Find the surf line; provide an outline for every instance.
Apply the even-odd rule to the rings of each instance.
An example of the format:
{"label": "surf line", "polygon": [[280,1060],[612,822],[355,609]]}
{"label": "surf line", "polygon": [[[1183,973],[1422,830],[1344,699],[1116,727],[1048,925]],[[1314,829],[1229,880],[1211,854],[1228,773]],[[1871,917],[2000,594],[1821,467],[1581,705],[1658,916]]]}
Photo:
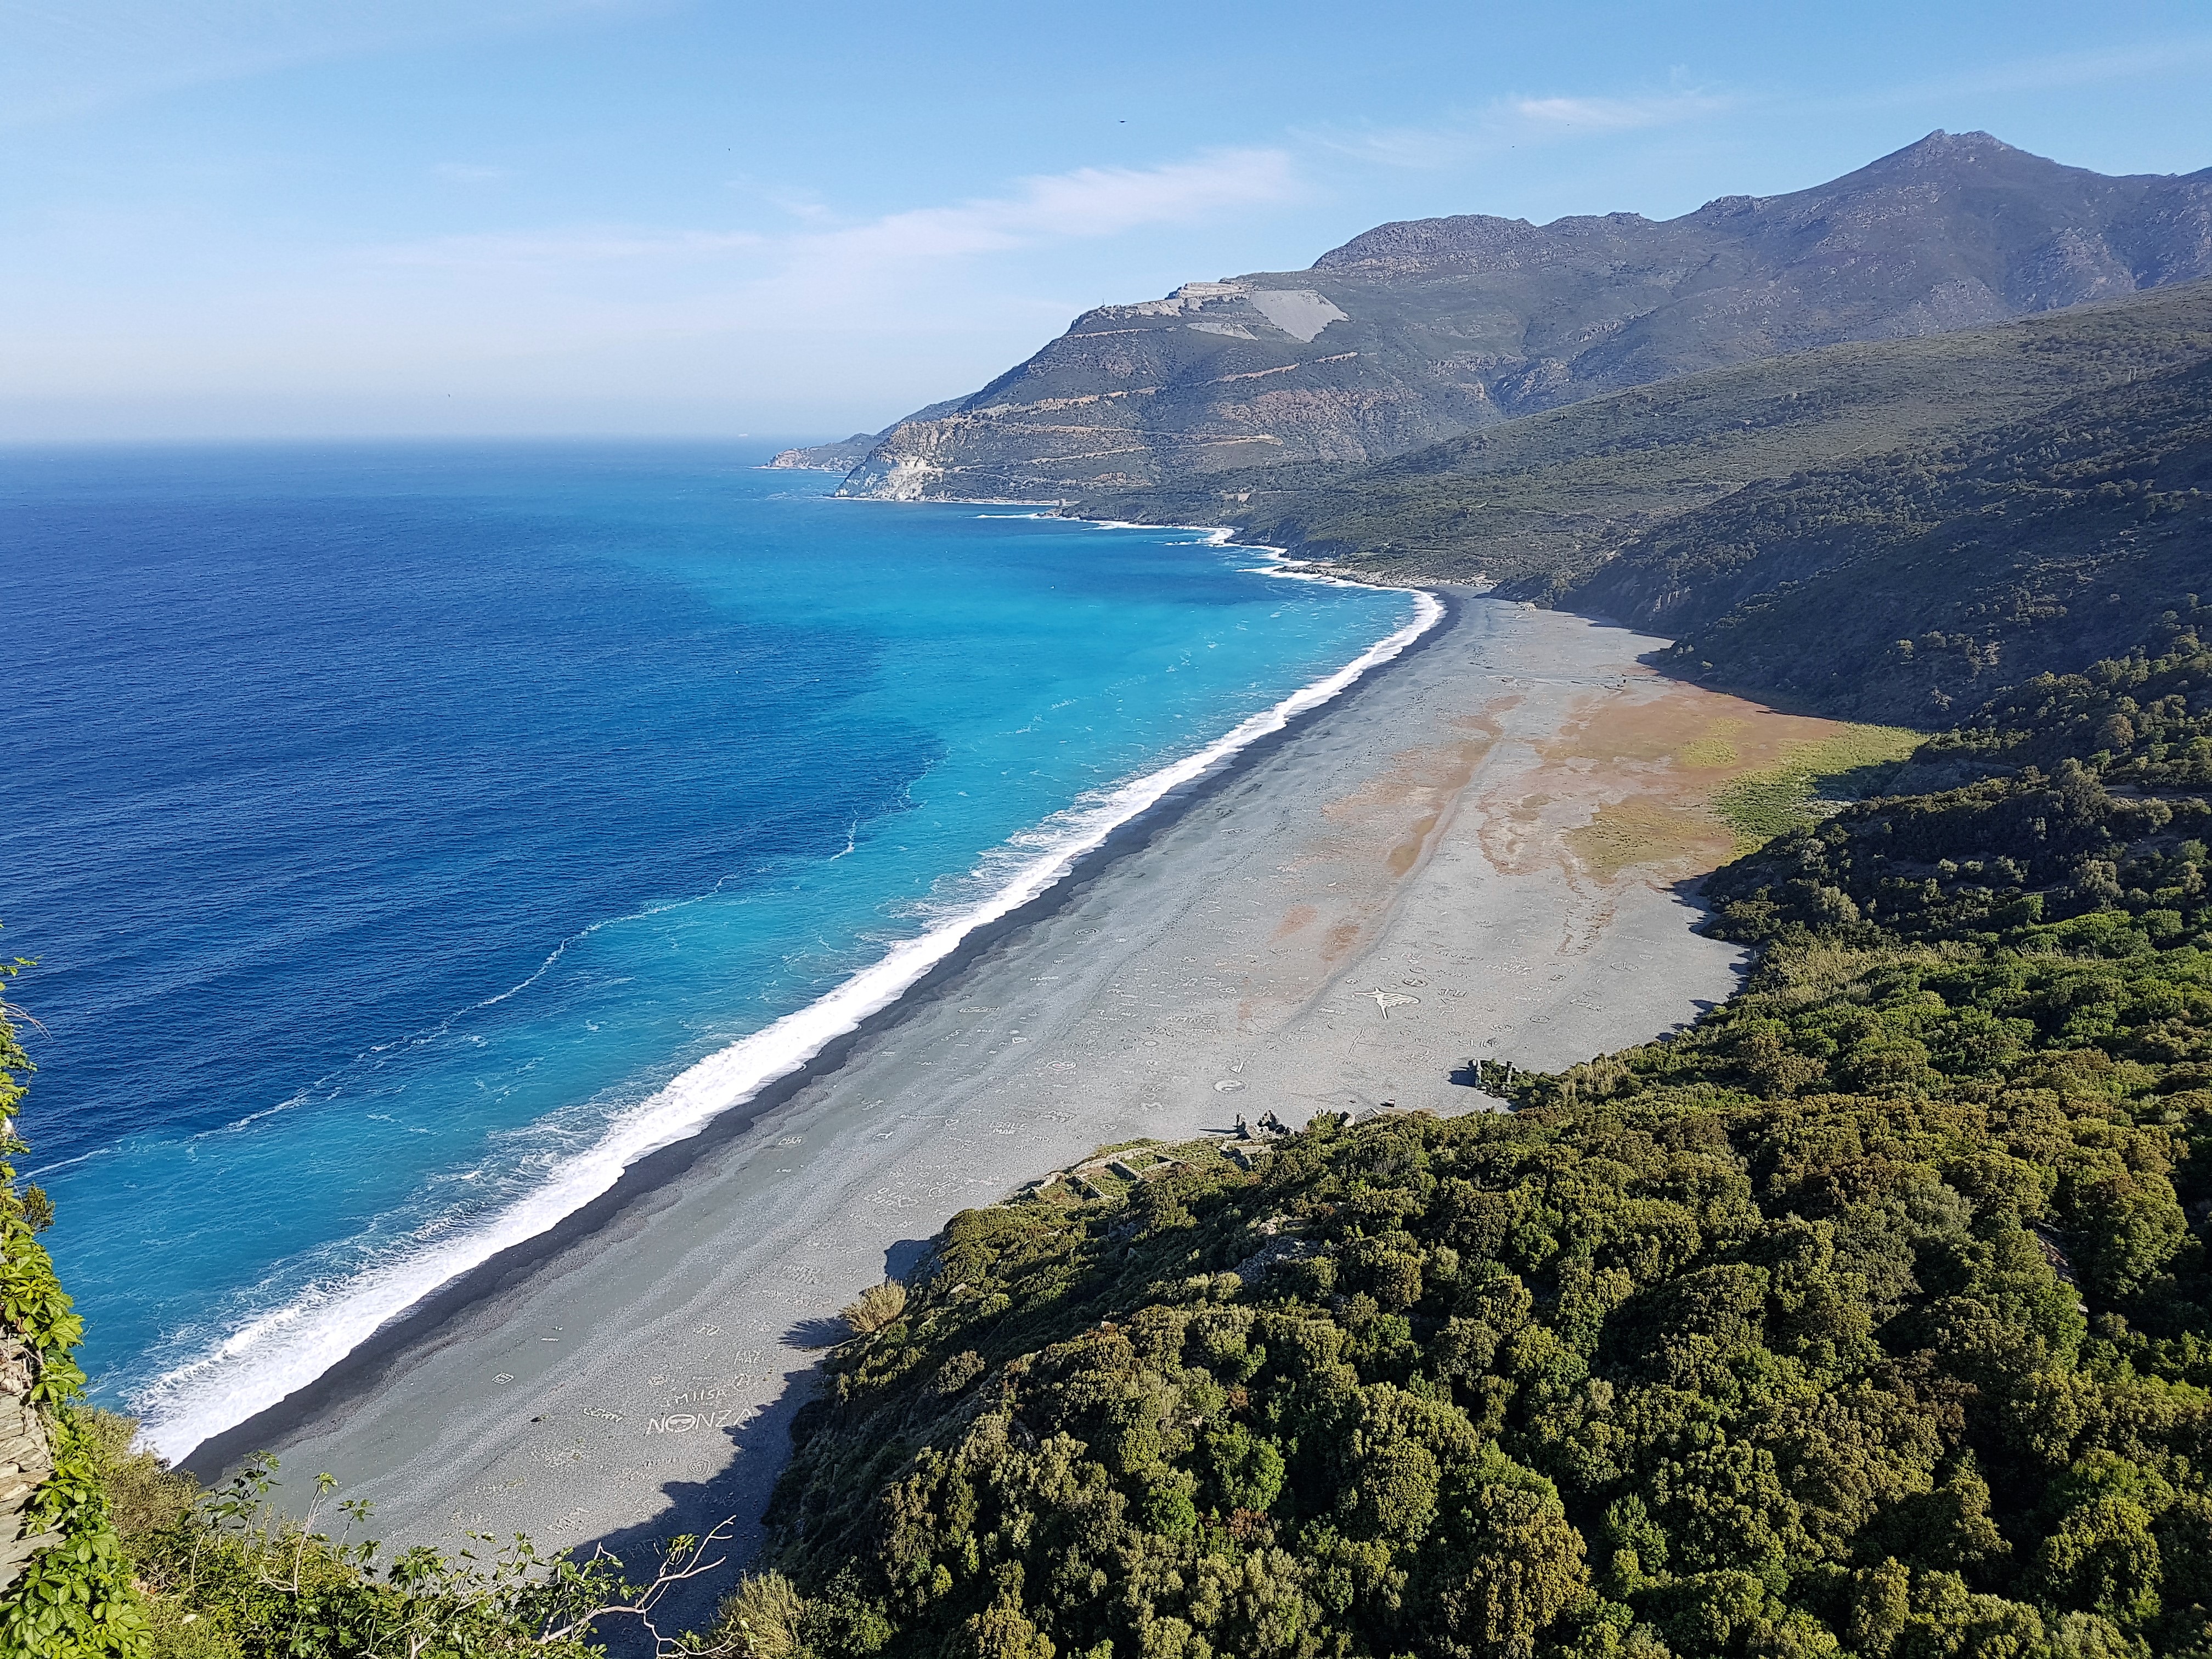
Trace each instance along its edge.
{"label": "surf line", "polygon": [[133,1401],[145,1424],[143,1440],[172,1462],[313,1382],[391,1320],[476,1266],[549,1230],[612,1188],[629,1166],[653,1152],[692,1136],[893,1004],[973,933],[1040,897],[1121,826],[1249,746],[1334,699],[1430,632],[1448,613],[1443,602],[1428,591],[1407,589],[1416,603],[1413,619],[1338,670],[1306,685],[1187,757],[1113,788],[1090,793],[1000,850],[1015,855],[991,894],[890,947],[883,957],[808,1005],[700,1060],[611,1122],[597,1143],[565,1160],[554,1177],[476,1226],[307,1294],[239,1328],[208,1353],[161,1374]]}

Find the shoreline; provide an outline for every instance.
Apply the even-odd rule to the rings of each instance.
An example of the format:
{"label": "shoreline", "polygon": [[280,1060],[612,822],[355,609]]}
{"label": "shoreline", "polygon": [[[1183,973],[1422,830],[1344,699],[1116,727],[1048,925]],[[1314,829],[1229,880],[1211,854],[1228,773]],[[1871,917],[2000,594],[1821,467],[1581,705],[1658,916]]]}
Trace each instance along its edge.
{"label": "shoreline", "polygon": [[[476,1242],[511,1234],[379,1316],[333,1359],[241,1419],[171,1449],[156,1423],[144,1437],[174,1463],[211,1484],[226,1469],[274,1437],[281,1438],[380,1376],[394,1359],[538,1262],[600,1231],[715,1148],[741,1135],[811,1083],[834,1073],[864,1036],[897,1023],[909,1002],[926,1001],[994,944],[1054,910],[1082,884],[1146,842],[1311,719],[1335,706],[1450,629],[1459,602],[1428,589],[1402,588],[1417,600],[1415,617],[1339,668],[1316,678],[1190,755],[1109,790],[1085,811],[1083,798],[1039,825],[1035,835],[1060,817],[1101,817],[1025,860],[996,890],[956,917],[892,947],[884,957],[799,1009],[689,1067],[625,1116],[635,1120],[694,1080],[729,1067],[736,1056],[803,1026],[829,1026],[735,1097],[660,1139],[629,1151],[603,1184],[525,1232],[512,1218],[544,1194],[534,1194],[474,1230]],[[603,1169],[623,1120],[592,1152]],[[1283,569],[1267,573],[1301,580],[1333,580]]]}
{"label": "shoreline", "polygon": [[[708,1133],[668,1148],[589,1216],[456,1284],[320,1382],[193,1455],[196,1470],[257,1449],[283,1456],[285,1501],[305,1505],[313,1470],[375,1504],[386,1539],[452,1546],[466,1532],[528,1533],[541,1547],[626,1548],[736,1516],[733,1568],[761,1541],[758,1517],[789,1450],[787,1429],[844,1305],[869,1285],[909,1270],[955,1211],[993,1204],[1103,1144],[1185,1139],[1271,1110],[1295,1123],[1320,1110],[1489,1109],[1465,1075],[1469,1059],[1495,1056],[1546,1070],[1684,1024],[1738,984],[1742,953],[1695,933],[1690,885],[1729,852],[1729,834],[1699,803],[1727,775],[1697,759],[1726,726],[1751,767],[1813,725],[1662,678],[1637,662],[1656,640],[1452,590],[1449,625],[1124,830],[1049,896],[976,938],[912,995]],[[1671,811],[1680,822],[1655,840],[1645,830]]]}

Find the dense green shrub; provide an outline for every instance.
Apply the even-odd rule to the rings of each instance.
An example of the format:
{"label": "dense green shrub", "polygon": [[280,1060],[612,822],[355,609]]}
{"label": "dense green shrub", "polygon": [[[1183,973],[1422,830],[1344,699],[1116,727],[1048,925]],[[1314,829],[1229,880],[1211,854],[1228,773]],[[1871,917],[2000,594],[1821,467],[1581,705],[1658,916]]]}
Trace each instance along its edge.
{"label": "dense green shrub", "polygon": [[[96,1443],[83,1431],[74,1403],[85,1379],[71,1358],[84,1328],[35,1233],[52,1216],[40,1189],[17,1187],[11,1159],[27,1149],[12,1128],[30,1067],[3,1003],[0,1003],[0,1332],[26,1347],[34,1373],[28,1396],[46,1424],[54,1470],[33,1495],[23,1517],[24,1535],[54,1534],[57,1540],[31,1559],[18,1579],[0,1595],[0,1654],[37,1655],[45,1659],[132,1659],[145,1652],[145,1623],[131,1586],[125,1553],[109,1519]],[[27,963],[0,963],[0,987]]]}
{"label": "dense green shrub", "polygon": [[[478,1656],[530,1654],[549,1659],[585,1659],[605,1651],[592,1636],[597,1618],[650,1612],[656,1596],[649,1588],[625,1583],[620,1563],[607,1555],[580,1562],[562,1554],[541,1558],[526,1538],[504,1544],[480,1534],[454,1556],[418,1546],[380,1563],[379,1544],[351,1536],[370,1520],[366,1504],[337,1504],[343,1524],[333,1536],[321,1514],[329,1477],[317,1482],[318,1501],[303,1516],[284,1512],[270,1501],[274,1459],[254,1457],[222,1489],[204,1493],[145,1453],[130,1451],[130,1419],[107,1417],[100,1425],[107,1485],[131,1520],[125,1536],[155,1629],[155,1659],[478,1659]],[[679,1573],[704,1559],[700,1541],[683,1538],[670,1546],[671,1570]],[[667,1650],[696,1649],[672,1639]]]}
{"label": "dense green shrub", "polygon": [[1677,642],[1660,659],[1691,677],[1812,701],[1828,711],[1939,726],[2004,688],[2045,672],[2079,672],[2130,648],[2175,599],[2203,585],[2212,508],[2212,361],[2089,389],[2053,409],[1927,443],[1758,481],[1626,544],[1569,601],[1674,635]]}

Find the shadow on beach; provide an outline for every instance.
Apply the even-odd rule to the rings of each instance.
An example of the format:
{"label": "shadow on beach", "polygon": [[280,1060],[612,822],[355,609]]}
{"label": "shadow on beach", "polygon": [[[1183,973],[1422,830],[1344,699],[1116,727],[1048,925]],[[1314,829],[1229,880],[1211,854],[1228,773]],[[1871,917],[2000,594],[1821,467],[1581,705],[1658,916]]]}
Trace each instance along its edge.
{"label": "shadow on beach", "polygon": [[[586,1559],[601,1549],[621,1559],[631,1580],[647,1578],[664,1558],[666,1540],[682,1535],[702,1537],[725,1521],[736,1523],[726,1545],[708,1555],[722,1564],[678,1586],[668,1596],[654,1622],[665,1637],[685,1631],[706,1632],[714,1620],[717,1608],[768,1541],[762,1516],[793,1452],[792,1425],[797,1413],[819,1395],[823,1376],[818,1362],[790,1379],[781,1395],[744,1423],[716,1430],[730,1442],[730,1458],[720,1473],[705,1482],[665,1482],[660,1490],[669,1506],[650,1521],[607,1533],[577,1547],[576,1559]],[[842,1315],[800,1319],[781,1339],[788,1346],[826,1352],[855,1334]],[[926,1270],[936,1238],[900,1239],[884,1250],[884,1279],[907,1283]],[[653,1636],[634,1620],[611,1620],[597,1635],[613,1659],[653,1659]]]}
{"label": "shadow on beach", "polygon": [[[672,1638],[684,1631],[707,1632],[719,1607],[767,1541],[762,1519],[775,1484],[790,1461],[793,1419],[818,1391],[823,1376],[817,1366],[794,1376],[780,1395],[746,1421],[715,1431],[729,1442],[729,1459],[719,1473],[706,1481],[664,1483],[660,1489],[668,1506],[649,1521],[607,1533],[575,1548],[574,1558],[584,1561],[602,1549],[623,1560],[626,1575],[635,1583],[651,1578],[661,1560],[666,1540],[684,1534],[702,1537],[724,1521],[735,1523],[727,1540],[706,1557],[722,1564],[674,1587],[661,1604],[654,1622],[663,1636]],[[605,1620],[594,1634],[612,1659],[653,1659],[653,1636],[634,1618]],[[834,1340],[846,1334],[842,1322],[809,1321],[807,1326],[835,1324]]]}

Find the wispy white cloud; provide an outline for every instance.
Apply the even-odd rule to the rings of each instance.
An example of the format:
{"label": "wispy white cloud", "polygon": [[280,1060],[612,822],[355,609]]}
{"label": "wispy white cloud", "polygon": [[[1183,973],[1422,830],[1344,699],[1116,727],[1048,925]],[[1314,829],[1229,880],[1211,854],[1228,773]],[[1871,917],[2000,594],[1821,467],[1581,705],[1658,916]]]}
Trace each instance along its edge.
{"label": "wispy white cloud", "polygon": [[1858,111],[1917,104],[1956,105],[1960,100],[2201,73],[2212,65],[2212,34],[2112,45],[2089,50],[2018,58],[1836,94],[1804,98],[1772,88],[1750,92],[1676,85],[1661,92],[1626,96],[1559,94],[1508,96],[1430,125],[1310,129],[1299,136],[1316,149],[1357,163],[1411,169],[1459,167],[1510,149],[1604,138],[1631,132],[1683,126],[1788,103],[1801,112]]}
{"label": "wispy white cloud", "polygon": [[399,266],[501,269],[598,265],[617,261],[695,262],[760,247],[769,240],[750,232],[672,231],[657,233],[617,228],[574,228],[554,232],[460,234],[386,246],[369,251],[374,262]]}
{"label": "wispy white cloud", "polygon": [[1146,225],[1191,222],[1216,211],[1283,202],[1299,193],[1292,158],[1276,148],[1222,150],[1151,168],[1092,167],[1023,179],[1009,195],[892,214],[863,224],[809,234],[796,240],[796,251],[811,262],[873,262],[954,258],[1027,246],[1041,240],[1114,235]]}
{"label": "wispy white cloud", "polygon": [[1625,98],[1558,96],[1508,100],[1502,109],[1510,118],[1496,124],[1508,130],[1516,125],[1530,131],[1612,132],[1677,125],[1726,111],[1735,106],[1734,99],[1702,91],[1684,91],[1649,97]]}
{"label": "wispy white cloud", "polygon": [[1070,239],[1111,236],[1146,226],[1189,222],[1214,213],[1285,201],[1301,189],[1291,159],[1280,149],[1214,151],[1150,168],[1091,167],[1021,179],[1005,195],[899,211],[854,223],[837,224],[826,210],[810,205],[799,228],[770,234],[736,229],[650,229],[602,226],[442,237],[372,249],[369,258],[390,265],[544,269],[630,261],[673,264],[718,259],[732,261],[732,276],[757,283],[848,289],[884,278],[908,279],[919,264],[935,264]]}
{"label": "wispy white cloud", "polygon": [[276,6],[257,0],[0,0],[0,21],[9,44],[0,60],[0,126],[21,128],[198,84],[240,79],[296,66],[408,47],[428,42],[532,29],[577,18],[639,9],[654,0],[377,0],[373,5],[312,0]]}
{"label": "wispy white cloud", "polygon": [[1689,124],[1725,113],[1741,106],[1740,96],[1699,88],[1676,88],[1663,93],[1629,97],[1559,95],[1507,97],[1432,125],[1310,130],[1300,136],[1325,151],[1359,162],[1404,168],[1438,168],[1459,166],[1514,146],[1548,143]]}
{"label": "wispy white cloud", "polygon": [[2011,59],[1808,99],[1772,88],[1747,91],[1679,86],[1649,94],[1626,96],[1559,94],[1507,96],[1432,125],[1305,130],[1298,137],[1316,149],[1358,164],[1409,169],[1449,169],[1491,157],[1508,149],[1613,137],[1625,133],[1685,126],[1788,103],[1801,112],[1861,111],[1917,104],[1954,105],[1962,100],[2115,83],[2182,74],[2202,74],[2212,63],[2212,33]]}
{"label": "wispy white cloud", "polygon": [[1874,88],[1859,96],[1826,100],[1823,106],[1864,108],[1930,100],[2039,91],[2154,78],[2177,74],[2201,74],[2212,62],[2212,34],[2113,46],[2078,52],[2021,58]]}
{"label": "wispy white cloud", "polygon": [[781,185],[763,190],[745,181],[741,181],[732,187],[750,190],[762,199],[799,222],[831,227],[840,222],[841,216],[816,192],[799,191]]}
{"label": "wispy white cloud", "polygon": [[192,386],[274,397],[337,386],[358,399],[422,400],[425,386],[523,400],[491,420],[550,419],[534,399],[587,408],[615,390],[724,408],[750,397],[774,402],[786,422],[830,420],[830,406],[889,415],[973,385],[1057,331],[1081,306],[1059,291],[1085,246],[1188,224],[1212,228],[1298,198],[1307,188],[1300,167],[1282,149],[1203,152],[1152,167],[1089,167],[1016,179],[995,191],[856,219],[808,202],[780,202],[750,180],[756,224],[569,223],[310,249],[241,284],[227,260],[173,286],[155,308],[139,304],[126,340],[89,327],[0,343],[26,396],[95,400],[130,388],[181,395]]}

